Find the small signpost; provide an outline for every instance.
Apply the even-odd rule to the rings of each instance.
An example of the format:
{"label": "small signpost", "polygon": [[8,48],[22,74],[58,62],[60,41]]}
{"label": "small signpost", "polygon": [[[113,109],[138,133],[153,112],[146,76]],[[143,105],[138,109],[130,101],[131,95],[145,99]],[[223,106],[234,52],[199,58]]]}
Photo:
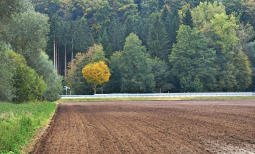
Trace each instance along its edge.
{"label": "small signpost", "polygon": [[70,90],[70,87],[66,86],[64,86],[66,93],[67,96],[68,94],[68,90]]}

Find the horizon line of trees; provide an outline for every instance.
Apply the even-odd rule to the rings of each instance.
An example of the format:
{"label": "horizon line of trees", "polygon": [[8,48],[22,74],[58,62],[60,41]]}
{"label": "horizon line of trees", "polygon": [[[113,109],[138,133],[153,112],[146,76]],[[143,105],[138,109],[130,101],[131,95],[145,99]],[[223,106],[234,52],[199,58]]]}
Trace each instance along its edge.
{"label": "horizon line of trees", "polygon": [[[76,94],[84,94],[93,93],[90,86],[82,76],[81,69],[87,64],[98,61],[93,58],[97,49],[93,49],[94,44],[101,45],[104,55],[101,60],[106,62],[110,67],[112,75],[109,82],[100,88],[106,93],[129,92],[159,92],[214,91],[245,91],[254,89],[255,43],[254,39],[255,13],[255,2],[252,0],[235,0],[231,1],[225,0],[218,1],[210,0],[129,0],[124,1],[112,0],[91,1],[83,0],[32,0],[36,10],[49,16],[49,31],[46,51],[54,63],[54,67],[58,74],[63,75],[66,83],[72,88],[72,92]],[[132,38],[141,44],[132,44]],[[135,45],[137,48],[128,49]]]}

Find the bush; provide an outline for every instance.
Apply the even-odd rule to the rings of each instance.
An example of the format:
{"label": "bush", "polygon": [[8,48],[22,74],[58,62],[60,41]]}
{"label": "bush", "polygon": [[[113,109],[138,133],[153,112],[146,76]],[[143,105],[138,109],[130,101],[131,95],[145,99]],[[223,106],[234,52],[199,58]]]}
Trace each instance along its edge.
{"label": "bush", "polygon": [[15,95],[13,99],[13,101],[18,102],[22,102],[36,100],[40,100],[42,97],[42,95],[46,88],[46,85],[41,76],[40,78],[39,76],[33,69],[26,65],[26,61],[23,56],[20,55],[15,53],[12,51],[8,51],[8,54],[11,58],[12,65],[15,67],[15,71],[13,77],[13,86],[15,89]]}
{"label": "bush", "polygon": [[56,100],[60,99],[60,94],[63,88],[62,87],[62,78],[55,73],[53,72],[47,77],[50,78],[46,81],[47,85],[47,88],[43,94],[43,100],[52,101],[56,101]]}
{"label": "bush", "polygon": [[33,69],[41,76],[42,76],[47,86],[47,87],[43,94],[43,100],[51,101],[55,101],[59,99],[60,98],[60,94],[62,91],[62,78],[59,76],[57,74],[54,69],[54,67],[52,61],[50,61],[48,56],[43,52],[40,52],[40,55],[37,57],[28,57],[28,62]]}

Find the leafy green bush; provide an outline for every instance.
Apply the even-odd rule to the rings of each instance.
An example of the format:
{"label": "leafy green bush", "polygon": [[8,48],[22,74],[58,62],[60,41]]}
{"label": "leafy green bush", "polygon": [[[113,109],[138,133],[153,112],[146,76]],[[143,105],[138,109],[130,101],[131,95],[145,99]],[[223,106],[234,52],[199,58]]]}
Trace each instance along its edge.
{"label": "leafy green bush", "polygon": [[41,52],[40,56],[37,58],[29,59],[30,63],[34,66],[34,68],[38,74],[42,76],[44,80],[47,85],[47,87],[43,94],[43,99],[49,101],[55,101],[59,99],[60,99],[60,94],[62,91],[62,78],[59,76],[57,74],[54,69],[54,67],[52,61],[50,61],[48,55],[47,55],[43,52]]}
{"label": "leafy green bush", "polygon": [[11,58],[12,65],[15,67],[15,70],[13,78],[13,86],[15,89],[15,95],[13,99],[13,101],[18,102],[22,102],[34,100],[40,100],[42,97],[42,95],[46,88],[46,85],[44,81],[33,69],[26,65],[26,61],[23,56],[20,55],[15,53],[12,51],[8,51],[8,54]]}
{"label": "leafy green bush", "polygon": [[55,101],[59,99],[61,97],[59,96],[62,91],[62,78],[59,76],[57,74],[54,69],[54,67],[52,61],[50,61],[48,55],[45,54],[45,52],[41,51],[39,56],[37,57],[27,57],[27,62],[38,74],[38,75],[42,76],[44,81],[47,86],[46,90],[43,93],[43,97],[42,95],[43,100],[51,101]]}
{"label": "leafy green bush", "polygon": [[51,101],[55,101],[59,99],[60,99],[60,95],[59,95],[62,91],[63,87],[62,89],[62,78],[55,73],[53,71],[50,75],[49,73],[48,79],[46,80],[47,86],[47,88],[43,94],[43,100]]}
{"label": "leafy green bush", "polygon": [[19,55],[12,51],[3,47],[0,47],[0,64],[1,62],[0,69],[0,100],[4,101],[8,101],[23,102],[33,100],[41,100],[44,92],[46,88],[46,85],[42,77],[39,76],[33,69],[28,66],[27,67],[26,61],[23,56]]}
{"label": "leafy green bush", "polygon": [[12,152],[16,153],[20,153],[20,152],[25,144],[29,141],[37,129],[43,125],[47,122],[49,118],[51,113],[56,109],[56,104],[54,103],[43,102],[33,103],[16,104],[6,103],[0,103],[0,153],[8,153]]}

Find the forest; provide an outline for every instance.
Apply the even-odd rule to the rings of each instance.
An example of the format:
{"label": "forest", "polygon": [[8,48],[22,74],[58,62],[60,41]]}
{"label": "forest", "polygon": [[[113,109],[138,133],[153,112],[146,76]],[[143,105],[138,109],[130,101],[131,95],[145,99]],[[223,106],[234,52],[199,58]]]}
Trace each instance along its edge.
{"label": "forest", "polygon": [[[99,93],[139,93],[162,92],[199,92],[228,91],[251,91],[255,89],[255,33],[254,29],[255,23],[255,0],[249,0],[120,0],[31,0],[31,4],[28,0],[15,0],[11,2],[4,0],[0,4],[0,31],[1,51],[7,50],[5,57],[12,59],[24,59],[18,56],[7,56],[15,54],[8,51],[12,50],[17,54],[21,54],[25,59],[28,66],[35,70],[38,80],[43,79],[47,88],[43,95],[48,96],[47,89],[56,88],[54,83],[62,79],[62,84],[71,87],[71,94],[93,94],[93,86],[84,79],[82,73],[84,66],[93,63],[103,61],[109,66],[111,74],[109,82],[97,87]],[[3,5],[11,5],[13,9],[7,11]]]}

